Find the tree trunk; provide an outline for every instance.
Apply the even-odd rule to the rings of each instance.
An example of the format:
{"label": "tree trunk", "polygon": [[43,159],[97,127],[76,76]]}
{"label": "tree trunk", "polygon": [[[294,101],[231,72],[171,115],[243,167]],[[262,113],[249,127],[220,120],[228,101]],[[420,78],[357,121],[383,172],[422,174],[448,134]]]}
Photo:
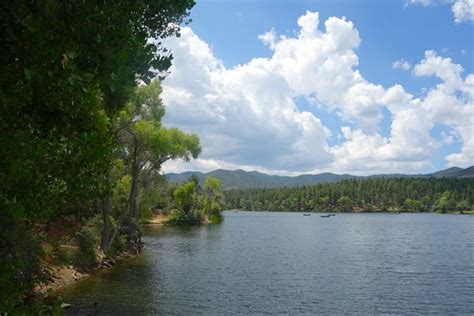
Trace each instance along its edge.
{"label": "tree trunk", "polygon": [[129,215],[134,217],[136,216],[136,212],[137,204],[136,206],[137,200],[137,185],[138,169],[135,162],[134,162],[132,166],[132,172],[131,185],[130,196]]}
{"label": "tree trunk", "polygon": [[101,242],[101,246],[100,248],[104,254],[106,254],[110,248],[109,244],[110,236],[110,198],[111,197],[107,196],[103,199],[102,204],[102,212],[103,222],[102,229]]}
{"label": "tree trunk", "polygon": [[120,230],[122,224],[127,215],[128,208],[126,207],[124,207],[122,212],[120,216],[115,229],[113,233],[108,242],[107,248],[107,252],[109,250],[117,235],[119,230]]}
{"label": "tree trunk", "polygon": [[137,207],[136,203],[138,193],[138,189],[137,185],[138,181],[139,168],[137,160],[138,145],[138,141],[135,135],[134,136],[134,145],[132,163],[132,174],[131,183],[130,196],[129,215],[135,217],[136,217],[137,213]]}

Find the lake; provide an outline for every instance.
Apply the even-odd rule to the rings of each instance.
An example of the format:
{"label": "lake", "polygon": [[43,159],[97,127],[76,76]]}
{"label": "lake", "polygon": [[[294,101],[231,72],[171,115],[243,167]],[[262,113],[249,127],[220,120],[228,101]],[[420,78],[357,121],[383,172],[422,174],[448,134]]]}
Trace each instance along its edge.
{"label": "lake", "polygon": [[304,216],[300,213],[236,212],[227,211],[223,224],[184,228],[180,227],[144,226],[145,251],[138,257],[72,285],[61,292],[65,302],[75,304],[68,314],[122,315],[195,314],[330,314],[352,313],[361,314],[474,314],[474,216],[426,214],[338,214],[334,217],[321,218],[319,214]]}

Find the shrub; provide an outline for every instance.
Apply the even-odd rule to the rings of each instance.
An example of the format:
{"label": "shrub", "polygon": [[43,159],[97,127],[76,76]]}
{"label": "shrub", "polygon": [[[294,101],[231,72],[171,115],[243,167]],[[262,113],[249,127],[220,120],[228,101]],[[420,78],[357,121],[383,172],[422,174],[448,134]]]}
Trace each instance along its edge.
{"label": "shrub", "polygon": [[471,207],[468,201],[464,199],[464,200],[459,201],[456,205],[456,209],[462,212],[462,211],[466,211],[470,209]]}
{"label": "shrub", "polygon": [[218,202],[214,202],[211,204],[209,220],[213,223],[218,223],[222,221],[223,220],[223,216],[221,211],[221,207]]}
{"label": "shrub", "polygon": [[75,238],[77,242],[79,247],[79,251],[76,257],[76,264],[83,267],[89,267],[97,261],[96,250],[97,236],[92,228],[87,226],[85,226],[76,233]]}
{"label": "shrub", "polygon": [[151,219],[152,215],[152,209],[148,207],[144,208],[143,208],[140,213],[140,222],[142,223],[146,223]]}
{"label": "shrub", "polygon": [[73,265],[76,261],[76,255],[74,250],[64,247],[60,247],[58,251],[58,255],[59,259],[67,265]]}
{"label": "shrub", "polygon": [[34,234],[31,226],[23,221],[16,221],[12,218],[0,213],[0,237],[0,271],[0,312],[9,313],[13,314],[15,306],[22,303],[23,299],[33,294],[35,284],[45,280],[45,274],[42,272],[40,259],[43,255],[43,251],[39,239]]}
{"label": "shrub", "polygon": [[192,221],[196,223],[200,223],[204,221],[205,217],[204,214],[204,210],[200,210],[198,209],[193,212],[193,217]]}
{"label": "shrub", "polygon": [[167,222],[169,224],[181,225],[182,224],[188,224],[190,223],[190,219],[188,215],[183,211],[176,209],[172,209],[168,217]]}
{"label": "shrub", "polygon": [[116,253],[123,252],[126,250],[127,250],[127,240],[126,236],[120,235],[116,237],[109,250],[107,254],[108,257],[110,257],[116,254]]}

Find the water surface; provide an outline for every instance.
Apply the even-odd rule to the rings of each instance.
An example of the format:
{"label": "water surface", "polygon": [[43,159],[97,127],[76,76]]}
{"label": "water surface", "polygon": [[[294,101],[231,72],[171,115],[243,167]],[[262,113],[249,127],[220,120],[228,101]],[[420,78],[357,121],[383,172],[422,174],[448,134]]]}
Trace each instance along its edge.
{"label": "water surface", "polygon": [[301,213],[225,212],[225,221],[221,224],[187,228],[154,226],[145,227],[144,235],[145,249],[139,257],[119,266],[77,283],[61,292],[66,302],[75,304],[69,314],[124,315],[191,314],[261,314],[272,313],[295,314],[338,314],[345,313],[368,314],[474,314],[474,216],[462,216],[431,214],[342,214],[329,218],[322,218],[317,214],[303,217]]}

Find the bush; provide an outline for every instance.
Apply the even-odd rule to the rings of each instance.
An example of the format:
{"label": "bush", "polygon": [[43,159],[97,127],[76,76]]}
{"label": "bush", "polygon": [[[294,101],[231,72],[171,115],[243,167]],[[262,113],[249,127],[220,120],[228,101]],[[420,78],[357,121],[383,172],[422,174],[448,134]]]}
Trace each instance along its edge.
{"label": "bush", "polygon": [[107,254],[108,257],[110,257],[116,254],[117,253],[123,252],[127,250],[127,240],[126,236],[120,235],[116,237],[109,250]]}
{"label": "bush", "polygon": [[185,224],[190,224],[191,221],[189,217],[184,211],[176,209],[172,209],[170,213],[167,220],[167,223],[170,224],[180,225]]}
{"label": "bush", "polygon": [[466,200],[461,200],[456,204],[456,208],[457,210],[463,212],[461,211],[466,211],[470,209],[471,207],[468,201]]}
{"label": "bush", "polygon": [[210,209],[210,213],[209,220],[213,223],[217,223],[222,222],[223,218],[222,212],[221,211],[221,207],[217,202],[213,202]]}
{"label": "bush", "polygon": [[96,247],[97,240],[97,236],[92,228],[85,226],[80,230],[76,233],[75,238],[77,242],[79,247],[79,251],[76,257],[76,264],[83,267],[88,267],[97,262]]}
{"label": "bush", "polygon": [[195,210],[193,213],[193,222],[198,223],[199,223],[203,222],[205,218],[204,214],[204,210]]}
{"label": "bush", "polygon": [[214,214],[210,216],[209,219],[212,223],[219,223],[223,221],[223,215],[221,214]]}
{"label": "bush", "polygon": [[14,307],[22,303],[25,298],[34,294],[34,286],[42,281],[46,281],[45,274],[42,272],[40,259],[44,254],[39,240],[32,230],[32,226],[23,221],[15,220],[7,215],[1,214],[0,219],[0,302],[0,313],[9,313],[14,314]]}
{"label": "bush", "polygon": [[74,265],[76,261],[76,255],[74,250],[66,248],[67,247],[60,247],[58,250],[58,255],[59,259],[67,265]]}
{"label": "bush", "polygon": [[143,208],[140,213],[140,223],[146,223],[151,219],[152,215],[152,209],[147,207],[148,208]]}

